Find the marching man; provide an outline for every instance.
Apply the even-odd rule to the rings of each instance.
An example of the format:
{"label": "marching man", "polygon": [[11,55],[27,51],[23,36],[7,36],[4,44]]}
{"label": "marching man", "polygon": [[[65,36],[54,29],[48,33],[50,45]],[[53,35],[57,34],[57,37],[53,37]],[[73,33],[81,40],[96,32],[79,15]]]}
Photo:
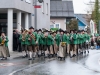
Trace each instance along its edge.
{"label": "marching man", "polygon": [[0,58],[1,56],[3,61],[3,59],[6,60],[7,60],[7,57],[10,57],[8,46],[8,40],[9,42],[7,35],[6,37],[4,32],[2,32],[0,38]]}
{"label": "marching man", "polygon": [[34,56],[35,59],[36,53],[35,47],[36,43],[36,36],[37,38],[35,31],[34,33],[34,29],[35,28],[31,27],[30,26],[29,31],[27,38],[28,44],[27,42],[29,54],[29,60],[32,60]]}

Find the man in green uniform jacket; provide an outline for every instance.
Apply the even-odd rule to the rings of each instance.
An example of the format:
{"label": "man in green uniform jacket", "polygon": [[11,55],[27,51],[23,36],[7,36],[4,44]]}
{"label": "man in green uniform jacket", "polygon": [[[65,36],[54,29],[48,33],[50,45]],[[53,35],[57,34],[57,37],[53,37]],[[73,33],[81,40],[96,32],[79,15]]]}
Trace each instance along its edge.
{"label": "man in green uniform jacket", "polygon": [[[59,48],[58,55],[60,58],[65,58],[66,52],[66,38],[67,40],[65,33],[64,35],[64,31],[62,30],[60,30],[60,34],[57,34],[55,39]],[[64,46],[61,45],[64,43]]]}
{"label": "man in green uniform jacket", "polygon": [[47,48],[49,52],[48,57],[50,57],[50,47],[52,44],[53,39],[51,35],[50,35],[48,30],[47,29],[44,33],[43,40],[44,49],[46,52]]}
{"label": "man in green uniform jacket", "polygon": [[73,42],[74,46],[73,57],[76,56],[77,52],[78,44],[78,36],[76,31],[73,36]]}
{"label": "man in green uniform jacket", "polygon": [[57,55],[58,49],[55,38],[56,38],[56,32],[53,32],[52,34],[53,42],[52,40],[53,48],[53,52],[56,57]]}
{"label": "man in green uniform jacket", "polygon": [[[57,34],[55,39],[58,46],[59,46],[61,41],[60,34]],[[62,37],[62,42],[66,42],[66,38],[67,40],[65,33]]]}
{"label": "man in green uniform jacket", "polygon": [[[88,47],[89,49],[89,44],[90,38],[88,33],[86,32],[85,31],[86,37],[86,47],[85,51],[86,49],[89,54],[89,50]],[[85,52],[86,54],[86,51]]]}
{"label": "man in green uniform jacket", "polygon": [[67,55],[71,54],[70,53],[70,39],[69,32],[64,33],[66,34],[66,41],[67,51]]}
{"label": "man in green uniform jacket", "polygon": [[[4,43],[5,47],[8,47],[8,41],[9,41],[7,36],[5,36],[5,40],[6,39]],[[0,44],[2,42],[3,38],[1,36],[0,39]]]}
{"label": "man in green uniform jacket", "polygon": [[60,40],[57,39],[61,39],[58,37],[60,37],[60,33],[59,30],[55,32],[57,32],[57,33],[55,37],[56,43],[59,48]]}
{"label": "man in green uniform jacket", "polygon": [[77,37],[76,32],[75,34],[73,30],[71,30],[70,33],[70,56],[71,58],[75,56],[76,56],[76,51],[78,42],[77,41]]}
{"label": "man in green uniform jacket", "polygon": [[81,31],[78,31],[77,36],[78,36],[77,40],[78,38],[77,42],[78,40],[78,54],[80,54],[82,50],[82,38]]}
{"label": "man in green uniform jacket", "polygon": [[41,29],[38,30],[37,39],[39,49],[38,52],[38,56],[42,56],[40,55],[44,54],[43,47],[43,34]]}
{"label": "man in green uniform jacket", "polygon": [[28,36],[28,32],[26,31],[27,32],[23,31],[22,30],[22,34],[20,36],[19,40],[21,40],[22,50],[23,51],[25,51],[26,55],[23,55],[23,57],[28,57],[28,53],[27,46],[28,42],[27,38]]}
{"label": "man in green uniform jacket", "polygon": [[82,44],[83,48],[84,53],[86,53],[86,39],[87,35],[85,31],[82,31],[83,37],[83,46]]}
{"label": "man in green uniform jacket", "polygon": [[0,52],[0,57],[3,57],[1,58],[6,60],[8,56],[9,58],[10,56],[8,46],[8,40],[9,42],[7,35],[6,37],[4,32],[2,32],[0,38],[0,50],[1,54]]}
{"label": "man in green uniform jacket", "polygon": [[35,59],[36,53],[35,46],[37,42],[36,43],[37,39],[37,36],[35,32],[34,33],[34,29],[35,28],[31,27],[29,28],[29,32],[27,36],[27,40],[28,42],[27,43],[29,52],[29,56],[30,56],[29,60],[32,60],[33,56]]}

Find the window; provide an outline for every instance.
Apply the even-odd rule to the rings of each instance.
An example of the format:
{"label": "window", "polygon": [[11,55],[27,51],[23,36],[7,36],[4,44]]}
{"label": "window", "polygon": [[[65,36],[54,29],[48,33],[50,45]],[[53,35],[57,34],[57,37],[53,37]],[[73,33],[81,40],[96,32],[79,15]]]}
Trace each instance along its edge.
{"label": "window", "polygon": [[54,26],[54,25],[50,25],[50,29],[55,27]]}
{"label": "window", "polygon": [[42,12],[44,15],[44,1],[42,4]]}
{"label": "window", "polygon": [[59,24],[55,24],[56,29],[57,28],[60,28],[60,25]]}
{"label": "window", "polygon": [[48,3],[46,3],[46,13],[48,16]]}
{"label": "window", "polygon": [[[7,14],[5,13],[0,13],[0,19],[7,19]],[[16,17],[16,13],[13,13],[13,19],[14,19],[18,18]]]}

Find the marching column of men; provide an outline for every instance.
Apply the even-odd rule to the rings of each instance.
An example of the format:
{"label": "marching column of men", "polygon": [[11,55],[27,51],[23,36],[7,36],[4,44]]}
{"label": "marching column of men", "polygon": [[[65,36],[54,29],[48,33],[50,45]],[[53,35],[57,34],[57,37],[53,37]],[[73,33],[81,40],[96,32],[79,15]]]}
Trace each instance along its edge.
{"label": "marching column of men", "polygon": [[90,40],[90,35],[86,33],[88,32],[82,31],[76,31],[72,30],[69,32],[61,30],[61,29],[55,32],[51,32],[47,30],[46,29],[43,33],[41,29],[38,29],[40,30],[34,32],[34,28],[32,27],[30,27],[29,30],[24,30],[21,35],[19,39],[21,40],[22,46],[22,50],[25,51],[26,55],[25,56],[26,58],[29,54],[29,60],[31,60],[35,58],[37,54],[39,58],[41,56],[47,57],[51,58],[50,57],[58,56],[56,57],[65,59],[66,55],[69,55],[71,58],[76,56],[80,54],[87,53],[85,52],[89,53],[88,45]]}
{"label": "marching column of men", "polygon": [[[42,56],[50,58],[53,57],[57,57],[61,59],[65,59],[66,55],[71,57],[71,58],[76,56],[80,54],[87,53],[89,53],[89,51],[88,47],[90,39],[90,35],[87,32],[83,31],[78,31],[72,30],[69,32],[61,30],[62,29],[55,31],[57,32],[52,32],[47,30],[43,31],[40,29],[36,31],[35,32],[33,27],[30,27],[29,30],[25,30],[27,29],[21,31],[21,33],[19,39],[21,42],[22,51],[25,52],[23,56],[24,57],[29,57],[29,60],[35,59],[36,55],[38,55],[38,57]],[[0,39],[0,57],[2,53],[2,57],[6,59],[8,57],[7,54],[8,38],[3,34],[5,33],[2,33]],[[3,51],[5,51],[6,55],[5,55]],[[3,37],[3,36],[5,36],[4,40]]]}

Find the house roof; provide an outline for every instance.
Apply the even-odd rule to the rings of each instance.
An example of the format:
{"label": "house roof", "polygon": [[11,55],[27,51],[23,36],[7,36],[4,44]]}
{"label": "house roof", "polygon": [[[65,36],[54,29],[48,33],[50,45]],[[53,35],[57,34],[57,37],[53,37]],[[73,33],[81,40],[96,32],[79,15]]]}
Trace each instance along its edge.
{"label": "house roof", "polygon": [[75,14],[75,17],[87,26],[89,24],[87,20],[87,18],[91,17],[89,16],[91,15],[87,16],[87,14]]}
{"label": "house roof", "polygon": [[52,1],[52,0],[50,2],[50,9],[51,17],[74,17],[74,10],[73,5],[73,1],[64,1],[56,0]]}

